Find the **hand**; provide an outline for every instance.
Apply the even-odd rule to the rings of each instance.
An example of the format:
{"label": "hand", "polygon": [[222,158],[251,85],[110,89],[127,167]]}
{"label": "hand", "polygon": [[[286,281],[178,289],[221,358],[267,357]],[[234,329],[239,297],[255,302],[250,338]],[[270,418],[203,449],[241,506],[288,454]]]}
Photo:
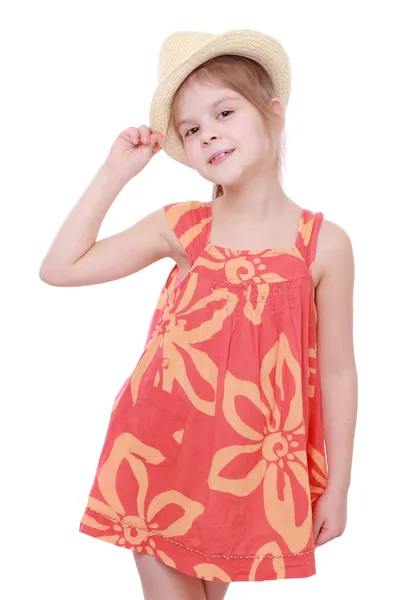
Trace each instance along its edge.
{"label": "hand", "polygon": [[345,529],[347,518],[347,493],[341,493],[327,488],[316,503],[313,513],[313,533],[315,546],[320,546],[337,537],[341,536]]}
{"label": "hand", "polygon": [[120,133],[111,148],[105,163],[121,175],[128,181],[135,176],[146,166],[153,156],[161,150],[159,143],[163,137],[161,133],[155,133],[145,125],[142,125],[138,128],[134,127],[130,127]]}

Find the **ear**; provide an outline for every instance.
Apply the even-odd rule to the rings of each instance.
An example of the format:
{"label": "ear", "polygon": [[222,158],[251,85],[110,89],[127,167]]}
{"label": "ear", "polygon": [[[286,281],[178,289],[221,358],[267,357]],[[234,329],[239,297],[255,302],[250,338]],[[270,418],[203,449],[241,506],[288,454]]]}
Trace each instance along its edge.
{"label": "ear", "polygon": [[273,113],[283,122],[285,121],[285,109],[282,104],[280,100],[277,98],[272,98],[270,101],[270,106]]}

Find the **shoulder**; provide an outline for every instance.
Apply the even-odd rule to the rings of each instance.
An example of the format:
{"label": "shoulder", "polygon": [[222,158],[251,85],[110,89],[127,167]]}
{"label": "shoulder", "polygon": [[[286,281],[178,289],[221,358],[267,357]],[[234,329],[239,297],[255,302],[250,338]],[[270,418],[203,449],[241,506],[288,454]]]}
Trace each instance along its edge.
{"label": "shoulder", "polygon": [[207,216],[207,210],[210,204],[199,200],[188,200],[184,201],[169,203],[162,207],[159,211],[163,216],[163,234],[169,245],[171,253],[171,258],[175,259],[179,257],[185,256],[185,246],[189,243],[193,229],[203,221]]}
{"label": "shoulder", "polygon": [[336,223],[327,219],[322,218],[318,237],[318,241],[313,269],[318,275],[319,280],[333,271],[340,269],[346,271],[352,272],[354,268],[354,260],[352,243],[348,232],[342,227]]}
{"label": "shoulder", "polygon": [[196,216],[194,215],[211,204],[207,202],[203,202],[196,200],[186,200],[188,201],[175,202],[165,205],[162,210],[164,210],[168,220],[173,227],[183,218],[187,221],[193,220]]}
{"label": "shoulder", "polygon": [[343,256],[348,255],[352,250],[352,243],[349,235],[345,229],[334,222],[324,218],[321,222],[318,246],[321,253],[326,253],[339,252]]}

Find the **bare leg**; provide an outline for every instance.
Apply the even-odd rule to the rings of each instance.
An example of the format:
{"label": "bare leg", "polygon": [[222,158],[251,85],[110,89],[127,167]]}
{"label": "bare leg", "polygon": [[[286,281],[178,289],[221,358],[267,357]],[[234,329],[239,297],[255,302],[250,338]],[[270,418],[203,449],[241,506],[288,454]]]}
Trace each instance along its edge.
{"label": "bare leg", "polygon": [[[144,596],[144,600],[206,600],[206,598],[202,580],[194,576],[192,577],[166,565],[151,555],[133,552],[134,557],[140,578]],[[212,596],[213,599],[223,598],[223,596]]]}
{"label": "bare leg", "polygon": [[203,580],[203,584],[205,593],[206,600],[223,600],[225,596],[229,586],[229,582],[210,581]]}

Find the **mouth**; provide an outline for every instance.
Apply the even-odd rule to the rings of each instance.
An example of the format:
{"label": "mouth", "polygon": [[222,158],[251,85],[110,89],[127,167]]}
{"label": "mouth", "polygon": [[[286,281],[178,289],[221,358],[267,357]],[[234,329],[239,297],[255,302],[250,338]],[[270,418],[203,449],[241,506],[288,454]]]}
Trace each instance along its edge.
{"label": "mouth", "polygon": [[228,158],[235,150],[236,149],[233,149],[229,150],[223,151],[213,156],[208,162],[208,164],[212,165],[221,163],[222,162]]}

